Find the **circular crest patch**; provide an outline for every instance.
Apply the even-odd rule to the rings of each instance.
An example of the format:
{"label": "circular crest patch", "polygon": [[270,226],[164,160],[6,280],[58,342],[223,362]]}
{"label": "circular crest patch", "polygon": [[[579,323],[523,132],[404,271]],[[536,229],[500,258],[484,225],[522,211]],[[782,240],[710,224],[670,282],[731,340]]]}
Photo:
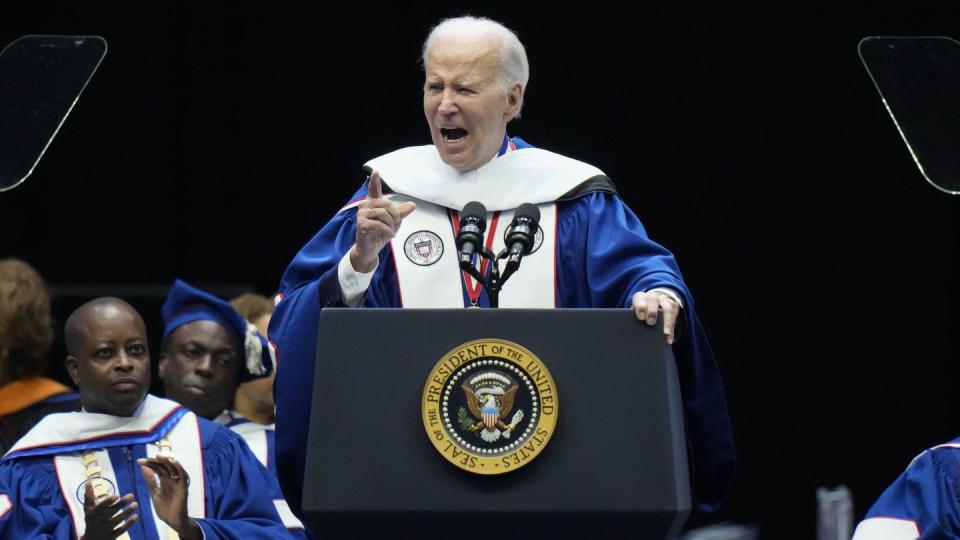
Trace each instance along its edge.
{"label": "circular crest patch", "polygon": [[[531,255],[537,251],[541,246],[543,242],[544,238],[544,232],[542,228],[538,226],[537,231],[534,236],[534,243],[533,247],[528,255]],[[504,242],[506,242],[509,230],[508,228],[504,230]]]}
{"label": "circular crest patch", "polygon": [[94,482],[95,493],[99,483],[101,487],[106,489],[103,494],[97,497],[98,501],[107,496],[116,494],[116,488],[114,484],[110,479],[103,477],[95,477],[82,481],[77,488],[76,493],[77,500],[82,504],[85,504],[85,490],[88,483]]}
{"label": "circular crest patch", "polygon": [[444,249],[443,243],[439,236],[430,231],[422,230],[413,233],[407,238],[404,244],[404,251],[408,259],[415,264],[422,266],[428,266],[433,264],[440,259],[443,253]]}
{"label": "circular crest patch", "polygon": [[513,471],[527,464],[541,452],[553,435],[558,412],[557,390],[553,379],[543,362],[527,349],[510,341],[495,339],[482,339],[463,344],[447,353],[434,367],[427,380],[422,397],[422,413],[425,430],[433,445],[444,458],[458,467],[475,474],[494,475]]}

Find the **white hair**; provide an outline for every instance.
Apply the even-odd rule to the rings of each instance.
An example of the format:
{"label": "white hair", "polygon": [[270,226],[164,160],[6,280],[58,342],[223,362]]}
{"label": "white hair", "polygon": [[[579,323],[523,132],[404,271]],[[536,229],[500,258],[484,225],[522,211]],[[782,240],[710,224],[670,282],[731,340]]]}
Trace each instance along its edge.
{"label": "white hair", "polygon": [[423,45],[422,52],[422,61],[426,67],[427,52],[436,39],[446,37],[474,39],[492,38],[498,42],[500,55],[499,78],[501,89],[505,94],[515,83],[520,83],[522,87],[520,103],[516,117],[518,117],[529,78],[529,65],[525,49],[515,33],[500,23],[484,17],[463,16],[461,17],[444,19],[431,30]]}

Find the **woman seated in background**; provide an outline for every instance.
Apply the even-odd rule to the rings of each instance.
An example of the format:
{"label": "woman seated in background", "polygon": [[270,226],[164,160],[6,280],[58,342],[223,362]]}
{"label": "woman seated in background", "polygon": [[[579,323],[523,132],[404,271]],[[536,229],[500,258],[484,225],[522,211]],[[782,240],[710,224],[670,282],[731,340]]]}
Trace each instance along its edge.
{"label": "woman seated in background", "polygon": [[79,395],[63,384],[43,376],[48,364],[48,356],[54,335],[50,298],[42,278],[32,267],[21,259],[0,259],[0,454],[4,453],[24,434],[49,413],[80,410]]}

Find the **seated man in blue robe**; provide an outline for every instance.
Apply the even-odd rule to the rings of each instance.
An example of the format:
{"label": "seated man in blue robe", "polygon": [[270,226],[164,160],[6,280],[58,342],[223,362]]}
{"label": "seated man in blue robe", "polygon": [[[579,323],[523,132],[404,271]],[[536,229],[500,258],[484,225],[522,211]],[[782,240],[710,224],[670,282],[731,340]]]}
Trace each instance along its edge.
{"label": "seated man in blue robe", "polygon": [[237,389],[241,383],[268,376],[270,371],[266,366],[273,366],[273,350],[254,324],[250,323],[228,302],[177,279],[173,285],[161,310],[164,327],[157,375],[163,380],[167,397],[187,407],[199,416],[228,427],[241,436],[261,462],[275,474],[274,439],[273,426],[251,422],[232,409]]}
{"label": "seated man in blue robe", "polygon": [[931,448],[915,458],[897,480],[890,485],[870,509],[855,531],[854,540],[899,540],[960,538],[960,438]]}
{"label": "seated man in blue robe", "polygon": [[[460,211],[470,201],[480,201],[487,211],[486,247],[496,253],[504,248],[504,231],[523,202],[537,205],[540,226],[530,252],[499,294],[499,307],[544,308],[632,308],[638,319],[654,326],[662,316],[666,342],[675,346],[684,397],[696,500],[702,509],[714,509],[725,496],[733,475],[734,453],[730,425],[720,380],[710,348],[695,314],[692,297],[670,252],[649,239],[637,216],[620,199],[612,182],[597,167],[535,147],[506,133],[507,124],[520,114],[529,75],[526,52],[514,33],[494,21],[466,17],[444,21],[431,32],[422,49],[424,70],[423,107],[433,144],[401,149],[367,162],[369,177],[346,206],[302,249],[284,273],[269,335],[278,348],[279,367],[276,379],[278,470],[285,493],[295,510],[299,508],[308,427],[319,314],[322,308],[337,306],[441,308],[489,307],[488,295],[472,276],[461,271],[455,245]],[[483,261],[476,270],[487,279],[493,266]]]}
{"label": "seated man in blue robe", "polygon": [[295,535],[288,531],[283,518],[290,513],[275,481],[236,434],[223,427],[200,418],[178,404],[146,394],[150,381],[150,362],[144,321],[130,305],[116,298],[99,298],[80,307],[68,319],[64,333],[69,354],[65,366],[79,390],[83,411],[48,415],[20,440],[0,462],[0,538],[116,539],[288,538]]}

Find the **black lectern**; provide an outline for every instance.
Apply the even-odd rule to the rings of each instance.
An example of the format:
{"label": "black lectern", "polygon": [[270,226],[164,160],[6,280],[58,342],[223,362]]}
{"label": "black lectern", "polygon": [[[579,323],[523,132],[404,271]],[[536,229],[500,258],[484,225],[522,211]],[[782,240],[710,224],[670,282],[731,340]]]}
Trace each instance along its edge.
{"label": "black lectern", "polygon": [[[681,397],[673,356],[659,328],[647,327],[628,310],[489,310],[326,309],[321,314],[303,502],[304,517],[320,537],[560,538],[667,538],[676,536],[691,509]],[[524,346],[545,364],[555,380],[558,409],[554,436],[535,460],[510,473],[493,476],[473,475],[447,462],[430,443],[421,414],[421,400],[428,374],[446,353],[464,343],[483,338],[505,339]]]}

